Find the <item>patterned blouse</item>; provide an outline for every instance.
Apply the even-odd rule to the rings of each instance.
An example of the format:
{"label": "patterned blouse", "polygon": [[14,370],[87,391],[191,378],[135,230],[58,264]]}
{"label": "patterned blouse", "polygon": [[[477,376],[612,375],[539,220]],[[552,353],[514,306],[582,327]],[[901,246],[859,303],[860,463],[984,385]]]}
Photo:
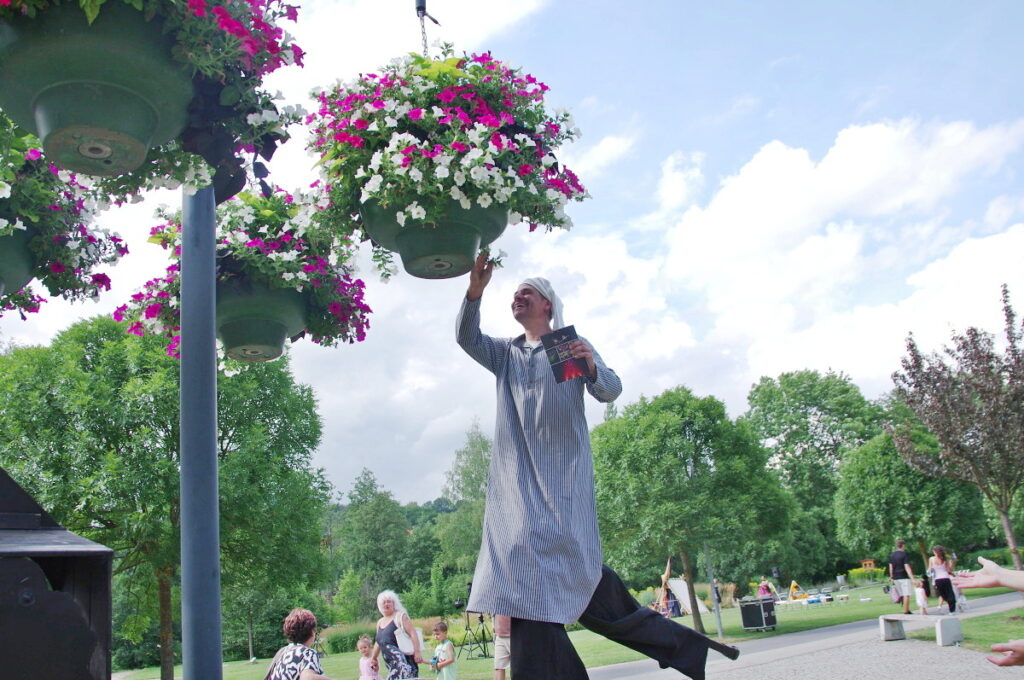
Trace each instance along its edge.
{"label": "patterned blouse", "polygon": [[281,650],[281,655],[274,667],[270,676],[270,680],[299,680],[302,671],[309,669],[320,675],[324,674],[319,661],[319,654],[314,650],[299,643],[292,643]]}

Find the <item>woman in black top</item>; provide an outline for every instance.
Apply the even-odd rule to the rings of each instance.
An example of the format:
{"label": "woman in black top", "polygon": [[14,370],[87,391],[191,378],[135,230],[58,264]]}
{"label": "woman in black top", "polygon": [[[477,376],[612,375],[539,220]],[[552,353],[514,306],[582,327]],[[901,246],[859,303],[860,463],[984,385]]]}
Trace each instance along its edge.
{"label": "woman in black top", "polygon": [[[389,671],[386,680],[402,680],[418,677],[418,663],[423,662],[418,637],[406,611],[396,594],[392,590],[381,591],[377,598],[378,608],[382,616],[377,623],[374,648],[372,657],[375,661],[382,654]],[[397,625],[401,625],[413,643],[414,653],[410,655],[404,654],[399,647],[396,636]]]}

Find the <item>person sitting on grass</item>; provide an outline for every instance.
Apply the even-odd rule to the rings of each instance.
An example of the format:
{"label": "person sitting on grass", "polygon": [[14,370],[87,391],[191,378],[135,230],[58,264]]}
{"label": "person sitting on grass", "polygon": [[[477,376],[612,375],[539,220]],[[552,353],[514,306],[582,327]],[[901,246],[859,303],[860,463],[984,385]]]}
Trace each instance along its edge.
{"label": "person sitting on grass", "polygon": [[[961,574],[953,577],[951,582],[958,588],[963,589],[974,588],[1007,587],[1020,591],[1024,591],[1024,572],[1005,568],[988,559],[979,556],[978,561],[982,566],[981,570]],[[1024,665],[1024,638],[991,645],[991,651],[1002,653],[988,656],[988,661],[1001,666]]]}

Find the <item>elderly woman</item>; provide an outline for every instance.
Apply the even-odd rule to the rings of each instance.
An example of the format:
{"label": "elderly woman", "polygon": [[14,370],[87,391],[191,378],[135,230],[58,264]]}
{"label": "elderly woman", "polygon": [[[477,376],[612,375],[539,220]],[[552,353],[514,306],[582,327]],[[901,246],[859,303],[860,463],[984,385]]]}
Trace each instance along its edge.
{"label": "elderly woman", "polygon": [[283,632],[290,643],[278,651],[266,675],[269,680],[331,680],[324,675],[319,662],[319,654],[312,648],[316,634],[317,620],[313,613],[306,609],[295,608],[286,617],[283,624]]}
{"label": "elderly woman", "polygon": [[[418,664],[423,662],[419,638],[405,609],[394,591],[384,590],[377,597],[377,606],[382,616],[377,623],[375,641],[372,657],[375,661],[382,654],[389,671],[386,680],[395,680],[417,678],[419,674]],[[399,646],[396,635],[399,625],[411,641],[414,652],[410,655],[403,653]]]}

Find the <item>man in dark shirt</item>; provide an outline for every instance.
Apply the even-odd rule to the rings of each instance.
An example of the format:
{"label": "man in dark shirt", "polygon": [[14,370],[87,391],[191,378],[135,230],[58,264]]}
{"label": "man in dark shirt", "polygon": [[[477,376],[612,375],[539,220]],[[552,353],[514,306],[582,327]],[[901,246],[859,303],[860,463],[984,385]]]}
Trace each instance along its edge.
{"label": "man in dark shirt", "polygon": [[893,582],[893,586],[901,597],[904,614],[910,614],[910,598],[913,591],[913,574],[905,548],[905,541],[897,540],[895,545],[896,549],[889,555],[889,575]]}

